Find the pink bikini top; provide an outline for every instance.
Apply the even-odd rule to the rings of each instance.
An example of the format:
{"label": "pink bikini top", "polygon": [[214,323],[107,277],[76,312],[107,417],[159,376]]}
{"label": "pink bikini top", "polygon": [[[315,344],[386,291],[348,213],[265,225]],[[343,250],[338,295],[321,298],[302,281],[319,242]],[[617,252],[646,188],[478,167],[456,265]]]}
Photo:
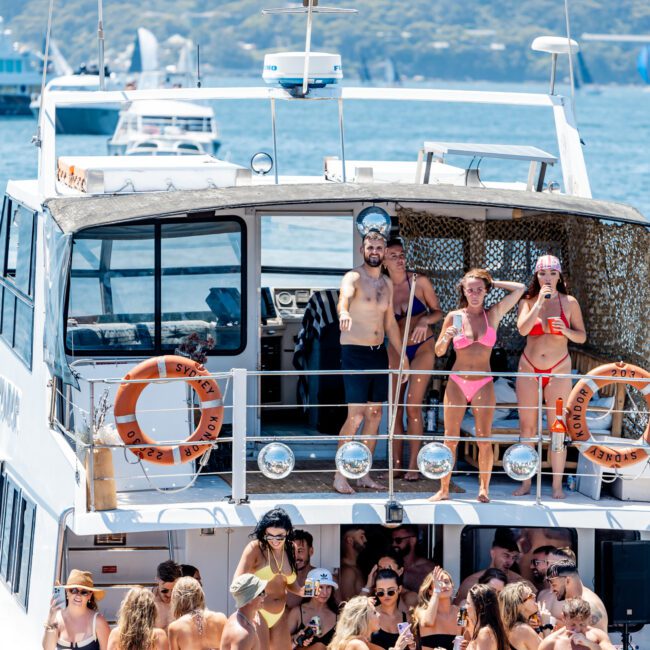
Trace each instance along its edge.
{"label": "pink bikini top", "polygon": [[495,345],[497,338],[496,330],[492,327],[489,324],[486,310],[483,310],[486,324],[486,330],[482,337],[477,340],[470,339],[465,335],[464,328],[464,320],[466,316],[466,311],[463,312],[463,324],[462,333],[453,339],[453,345],[455,350],[467,348],[475,343],[491,348]]}

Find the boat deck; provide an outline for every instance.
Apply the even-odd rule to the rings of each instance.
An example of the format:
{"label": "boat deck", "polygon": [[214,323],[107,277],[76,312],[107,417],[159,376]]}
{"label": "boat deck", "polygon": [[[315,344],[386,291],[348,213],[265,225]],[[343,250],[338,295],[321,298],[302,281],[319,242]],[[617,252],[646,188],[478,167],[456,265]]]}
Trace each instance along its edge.
{"label": "boat deck", "polygon": [[[226,476],[200,476],[194,485],[181,493],[171,494],[153,490],[118,493],[118,509],[109,511],[76,514],[73,529],[76,534],[97,534],[103,528],[108,532],[122,531],[252,526],[269,507],[279,505],[288,510],[295,524],[344,524],[356,521],[383,524],[388,493],[361,488],[355,495],[342,495],[332,491],[333,472],[329,471],[294,471],[290,478],[280,481],[271,481],[256,474],[247,475],[248,501],[238,505],[229,500],[231,489]],[[452,494],[451,500],[433,504],[426,499],[437,490],[437,482],[423,479],[414,483],[398,479],[395,483],[395,498],[404,506],[404,521],[417,523],[497,525],[505,521],[518,526],[562,526],[576,528],[614,528],[637,530],[650,529],[650,504],[636,501],[624,501],[605,495],[596,501],[578,492],[567,492],[566,500],[554,500],[551,495],[550,477],[544,477],[540,502],[536,502],[533,482],[533,494],[516,498],[511,494],[517,485],[503,474],[495,473],[491,483],[491,503],[483,504],[477,501],[477,475],[461,473],[454,474],[454,483],[466,492]]]}

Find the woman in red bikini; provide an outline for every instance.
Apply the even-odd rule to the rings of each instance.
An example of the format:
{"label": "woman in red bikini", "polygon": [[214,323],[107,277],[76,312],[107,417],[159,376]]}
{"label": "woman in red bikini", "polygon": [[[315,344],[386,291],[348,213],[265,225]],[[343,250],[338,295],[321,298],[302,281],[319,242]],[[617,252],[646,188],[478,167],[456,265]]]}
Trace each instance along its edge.
{"label": "woman in red bikini", "polygon": [[[424,276],[417,276],[415,280],[415,293],[411,312],[410,331],[405,353],[409,361],[410,369],[429,372],[434,367],[434,337],[430,327],[442,319],[442,313],[437,296],[429,279]],[[400,337],[404,335],[413,274],[406,271],[406,261],[402,243],[399,239],[393,239],[388,243],[384,260],[384,265],[393,285],[393,303],[396,311],[395,317],[400,329]],[[397,403],[402,405],[406,401],[407,423],[407,433],[415,437],[423,436],[422,405],[430,378],[428,374],[409,375],[408,384],[402,385]],[[417,466],[417,457],[421,444],[421,440],[412,440],[409,445],[408,469],[403,478],[407,481],[415,481],[419,479],[419,472]],[[403,439],[393,441],[394,467],[398,470],[402,468]],[[398,406],[396,416],[395,435],[403,436],[403,406]],[[389,346],[389,358],[390,368],[395,369],[399,368],[399,355]]]}
{"label": "woman in red bikini", "polygon": [[[497,338],[496,331],[501,320],[519,301],[525,290],[525,285],[515,282],[494,281],[488,271],[481,269],[472,269],[464,276],[459,285],[460,297],[460,309],[450,312],[444,320],[441,333],[434,350],[439,357],[445,355],[452,340],[456,358],[444,396],[444,414],[445,436],[459,437],[461,423],[467,408],[471,404],[476,424],[476,437],[490,437],[495,401],[492,376],[462,375],[462,371],[490,372],[490,357]],[[492,443],[479,443],[479,502],[489,502],[489,485],[493,463]],[[501,301],[486,310],[483,304],[487,295],[492,287],[509,292]],[[449,498],[449,485],[452,478],[450,474],[442,479],[440,490],[429,499],[435,501]],[[450,439],[445,444],[455,453],[458,442]]]}
{"label": "woman in red bikini", "polygon": [[[558,257],[546,254],[537,260],[533,280],[526,294],[520,303],[517,326],[520,334],[527,337],[526,346],[520,359],[519,372],[534,373],[571,374],[571,360],[568,350],[569,341],[579,344],[585,343],[586,337],[584,323],[580,307],[576,299],[568,296]],[[537,435],[538,379],[531,377],[517,377],[517,387],[521,436],[530,438]],[[567,401],[572,386],[570,378],[542,377],[543,400],[547,408],[547,421],[549,426],[553,422],[555,401],[560,397]],[[553,498],[560,499],[565,497],[562,486],[566,452],[550,452],[553,475],[552,488]],[[531,480],[523,482],[513,495],[519,496],[530,493]]]}

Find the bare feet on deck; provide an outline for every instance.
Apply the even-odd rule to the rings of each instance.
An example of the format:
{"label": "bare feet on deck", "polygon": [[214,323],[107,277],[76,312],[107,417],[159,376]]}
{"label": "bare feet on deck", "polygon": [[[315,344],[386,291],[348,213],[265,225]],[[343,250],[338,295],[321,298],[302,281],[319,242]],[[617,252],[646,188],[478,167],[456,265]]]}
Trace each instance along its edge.
{"label": "bare feet on deck", "polygon": [[408,482],[414,482],[419,480],[420,479],[420,475],[418,470],[410,470],[404,475],[403,479]]}
{"label": "bare feet on deck", "polygon": [[449,493],[447,489],[446,491],[442,489],[441,489],[436,493],[427,499],[429,500],[427,501],[436,502],[449,499]]}
{"label": "bare feet on deck", "polygon": [[341,494],[354,494],[355,490],[350,486],[346,478],[337,472],[336,471],[333,486],[335,491]]}
{"label": "bare feet on deck", "polygon": [[487,490],[481,489],[478,495],[477,500],[482,503],[489,503],[490,501]]}
{"label": "bare feet on deck", "polygon": [[553,499],[565,499],[566,495],[563,490],[561,486],[558,488],[553,488],[552,495]]}
{"label": "bare feet on deck", "polygon": [[522,496],[526,495],[530,493],[531,487],[530,482],[524,481],[514,492],[513,490],[513,495],[516,496]]}
{"label": "bare feet on deck", "polygon": [[367,475],[357,480],[357,487],[368,488],[373,489],[379,491],[383,491],[388,490],[386,486],[373,480],[369,475]]}

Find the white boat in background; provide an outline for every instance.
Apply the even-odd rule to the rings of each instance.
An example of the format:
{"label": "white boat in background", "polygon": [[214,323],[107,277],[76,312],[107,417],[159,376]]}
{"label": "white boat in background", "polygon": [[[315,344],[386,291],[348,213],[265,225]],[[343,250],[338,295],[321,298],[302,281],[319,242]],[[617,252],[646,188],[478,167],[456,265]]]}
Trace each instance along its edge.
{"label": "white boat in background", "polygon": [[[69,135],[110,135],[114,130],[118,121],[120,105],[116,103],[99,103],[90,105],[76,104],[62,106],[57,109],[56,116],[56,125],[57,133]],[[45,92],[60,91],[84,91],[91,92],[99,90],[99,74],[92,68],[86,69],[83,65],[75,74],[56,77],[46,84]],[[34,115],[38,116],[40,105],[40,96],[32,101],[30,107]],[[106,90],[118,90],[117,83],[107,75],[106,80]]]}
{"label": "white boat in background", "polygon": [[117,155],[139,153],[148,149],[155,154],[205,153],[211,155],[217,154],[220,144],[213,107],[183,101],[165,100],[141,100],[133,102],[120,113],[119,120],[113,136],[108,143],[108,155]]}

